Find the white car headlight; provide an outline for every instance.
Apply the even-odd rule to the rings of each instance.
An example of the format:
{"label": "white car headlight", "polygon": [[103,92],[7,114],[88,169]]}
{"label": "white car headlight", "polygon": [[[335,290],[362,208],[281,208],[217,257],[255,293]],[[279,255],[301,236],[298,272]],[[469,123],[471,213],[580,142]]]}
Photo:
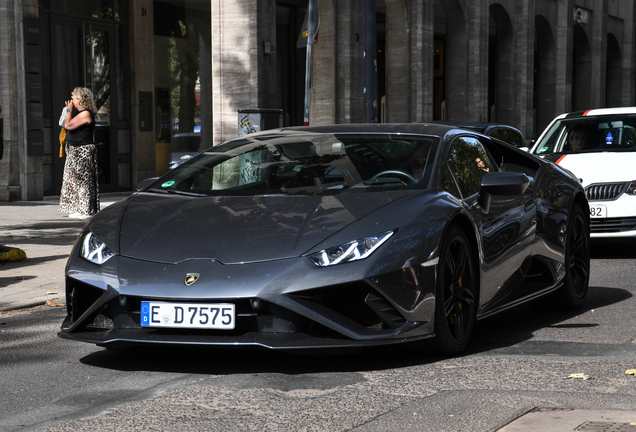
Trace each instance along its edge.
{"label": "white car headlight", "polygon": [[366,258],[378,248],[393,235],[394,231],[390,231],[357,240],[341,245],[326,249],[316,253],[307,256],[315,265],[322,267],[334,265],[346,262],[354,261]]}
{"label": "white car headlight", "polygon": [[634,181],[632,181],[626,192],[626,193],[634,195],[636,195],[636,180]]}
{"label": "white car headlight", "polygon": [[98,238],[90,231],[83,237],[80,255],[85,259],[99,265],[104,263],[114,255],[110,249]]}

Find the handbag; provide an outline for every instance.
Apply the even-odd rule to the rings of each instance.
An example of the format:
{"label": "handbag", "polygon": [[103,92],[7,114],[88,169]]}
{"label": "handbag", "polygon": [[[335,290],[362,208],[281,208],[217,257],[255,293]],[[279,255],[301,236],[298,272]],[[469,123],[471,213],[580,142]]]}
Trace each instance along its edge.
{"label": "handbag", "polygon": [[65,141],[66,134],[67,132],[65,128],[63,127],[62,127],[60,132],[59,139],[60,145],[59,156],[61,159],[64,155],[63,148]]}
{"label": "handbag", "polygon": [[64,127],[66,114],[66,108],[65,106],[62,110],[60,118],[58,123],[61,128],[59,139],[60,144],[59,157],[62,158],[64,154],[63,149],[64,144],[67,131]]}

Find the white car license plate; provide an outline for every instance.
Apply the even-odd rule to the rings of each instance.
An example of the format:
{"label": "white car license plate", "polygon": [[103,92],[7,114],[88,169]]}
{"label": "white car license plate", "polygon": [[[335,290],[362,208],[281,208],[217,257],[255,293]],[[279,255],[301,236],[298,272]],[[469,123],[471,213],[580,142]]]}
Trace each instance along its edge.
{"label": "white car license plate", "polygon": [[235,327],[235,305],[227,303],[212,304],[188,303],[148,302],[141,302],[141,326],[146,327],[194,328],[233,330]]}
{"label": "white car license plate", "polygon": [[590,207],[590,217],[593,218],[606,218],[607,216],[607,209],[606,205],[600,204],[591,204]]}

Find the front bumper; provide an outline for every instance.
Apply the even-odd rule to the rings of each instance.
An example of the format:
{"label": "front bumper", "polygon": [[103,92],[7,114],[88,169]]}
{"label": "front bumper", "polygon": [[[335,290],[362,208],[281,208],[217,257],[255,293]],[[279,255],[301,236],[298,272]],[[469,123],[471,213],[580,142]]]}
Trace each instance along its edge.
{"label": "front bumper", "polygon": [[[365,260],[331,268],[317,268],[306,258],[227,266],[217,262],[189,261],[173,265],[151,263],[117,256],[99,267],[80,259],[72,259],[67,272],[67,316],[58,335],[63,338],[109,346],[145,344],[172,344],[264,347],[274,349],[341,348],[391,344],[433,337],[434,295],[436,266],[416,266],[375,274],[374,269],[382,269],[380,263]],[[213,303],[232,302],[236,307],[236,328],[232,331],[141,327],[141,301],[160,301]],[[182,276],[195,270],[201,274],[200,281],[189,287],[184,285]],[[259,299],[259,308],[253,308],[253,299]]]}
{"label": "front bumper", "polygon": [[[589,205],[591,213],[590,225],[591,231],[591,238],[595,238],[600,239],[604,238],[608,239],[617,238],[636,238],[636,196],[624,194],[617,199],[609,201],[590,201]],[[592,211],[599,206],[604,206],[606,209],[606,217],[599,218],[592,215]]]}

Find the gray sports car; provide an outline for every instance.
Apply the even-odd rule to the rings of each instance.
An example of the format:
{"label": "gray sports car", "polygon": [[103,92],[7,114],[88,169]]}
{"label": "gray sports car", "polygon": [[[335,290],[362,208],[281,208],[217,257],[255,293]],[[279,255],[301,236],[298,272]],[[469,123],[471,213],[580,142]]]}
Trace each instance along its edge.
{"label": "gray sports car", "polygon": [[477,320],[550,294],[564,308],[579,308],[587,292],[589,276],[589,210],[584,191],[577,180],[557,166],[504,143],[478,133],[437,124],[358,124],[278,129],[245,136],[206,150],[125,200],[105,208],[86,225],[73,248],[66,269],[67,316],[58,336],[108,347],[136,344],[199,344],[223,346],[257,346],[278,349],[373,346],[429,339],[425,345],[447,356],[465,349]]}

